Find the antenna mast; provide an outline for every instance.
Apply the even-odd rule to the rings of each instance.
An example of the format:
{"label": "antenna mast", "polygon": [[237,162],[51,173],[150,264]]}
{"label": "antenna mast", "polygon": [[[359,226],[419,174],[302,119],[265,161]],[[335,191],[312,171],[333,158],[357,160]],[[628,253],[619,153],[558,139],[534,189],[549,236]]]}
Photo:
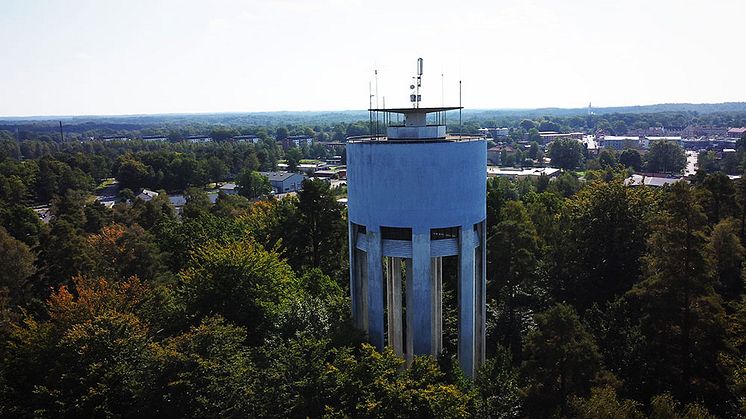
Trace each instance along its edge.
{"label": "antenna mast", "polygon": [[373,134],[373,110],[372,101],[373,97],[372,92],[371,82],[369,80],[369,132],[372,138]]}
{"label": "antenna mast", "polygon": [[[378,74],[377,69],[374,69],[375,83],[375,93],[376,109],[380,109],[379,106],[378,84]],[[376,129],[375,132],[376,138],[379,134],[379,115],[378,117],[379,112],[377,110],[376,113],[376,117],[375,125]]]}
{"label": "antenna mast", "polygon": [[444,101],[444,74],[442,71],[441,76],[441,98],[442,102],[441,106],[445,106]]}
{"label": "antenna mast", "polygon": [[461,137],[462,131],[462,82],[463,81],[459,80],[459,137]]}
{"label": "antenna mast", "polygon": [[423,59],[418,57],[417,64],[417,76],[412,78],[415,79],[415,83],[409,87],[415,92],[410,95],[410,100],[413,104],[413,108],[418,108],[421,100],[420,90],[421,86],[421,82],[423,71]]}

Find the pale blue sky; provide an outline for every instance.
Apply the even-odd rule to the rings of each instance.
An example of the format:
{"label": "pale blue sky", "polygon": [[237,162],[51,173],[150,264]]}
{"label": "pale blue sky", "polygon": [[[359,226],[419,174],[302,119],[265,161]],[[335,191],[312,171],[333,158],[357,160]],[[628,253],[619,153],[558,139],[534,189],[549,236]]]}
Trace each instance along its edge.
{"label": "pale blue sky", "polygon": [[[469,108],[571,107],[628,105],[678,102],[746,101],[746,55],[744,51],[746,4],[745,0],[597,0],[391,1],[349,0],[209,1],[62,1],[0,0],[0,116],[248,111],[364,109],[368,104],[368,84],[378,67],[380,102],[385,95],[387,107],[407,105],[408,90],[417,57],[424,57],[423,105],[458,104],[458,80],[463,79],[463,105]],[[446,87],[441,94],[441,72]]]}

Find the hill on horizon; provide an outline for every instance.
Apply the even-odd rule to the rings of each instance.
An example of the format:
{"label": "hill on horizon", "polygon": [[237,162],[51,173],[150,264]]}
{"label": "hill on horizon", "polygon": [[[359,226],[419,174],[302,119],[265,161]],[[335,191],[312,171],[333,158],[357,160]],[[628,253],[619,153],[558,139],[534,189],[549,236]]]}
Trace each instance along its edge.
{"label": "hill on horizon", "polygon": [[[68,123],[82,123],[86,121],[149,124],[159,124],[165,122],[179,122],[185,120],[207,123],[255,123],[259,125],[270,125],[280,120],[290,123],[303,122],[310,120],[326,121],[333,119],[340,122],[354,121],[367,119],[368,110],[343,110],[339,111],[278,111],[254,112],[184,113],[135,114],[121,115],[80,115],[12,116],[0,116],[0,122],[21,122],[62,121]],[[724,112],[746,112],[746,102],[725,102],[721,103],[666,103],[662,104],[606,107],[595,107],[591,110],[596,115],[620,113],[640,113],[681,112],[702,114]],[[587,115],[588,108],[572,108],[546,107],[544,108],[475,108],[463,110],[463,115],[468,117],[479,116],[524,116],[528,117],[545,116],[566,116]]]}

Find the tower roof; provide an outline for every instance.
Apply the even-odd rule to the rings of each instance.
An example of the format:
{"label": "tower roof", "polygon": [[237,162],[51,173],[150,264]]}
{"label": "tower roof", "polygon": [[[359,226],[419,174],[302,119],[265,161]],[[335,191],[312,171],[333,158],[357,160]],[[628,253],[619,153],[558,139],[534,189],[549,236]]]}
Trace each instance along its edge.
{"label": "tower roof", "polygon": [[373,112],[388,112],[405,114],[416,113],[429,113],[447,111],[462,109],[464,108],[459,106],[457,107],[432,107],[424,108],[426,107],[418,108],[393,108],[379,109],[373,108],[367,110]]}

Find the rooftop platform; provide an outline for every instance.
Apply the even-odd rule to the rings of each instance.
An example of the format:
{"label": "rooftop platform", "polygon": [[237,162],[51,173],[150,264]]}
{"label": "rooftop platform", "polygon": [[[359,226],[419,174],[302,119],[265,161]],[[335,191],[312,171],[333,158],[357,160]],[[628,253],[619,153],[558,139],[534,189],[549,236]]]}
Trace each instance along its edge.
{"label": "rooftop platform", "polygon": [[386,136],[369,136],[371,135],[349,137],[347,143],[394,143],[398,144],[407,143],[429,143],[446,142],[477,141],[486,139],[483,135],[465,134],[461,135],[455,134],[449,134],[444,137],[438,138],[404,139],[393,139],[389,140]]}
{"label": "rooftop platform", "polygon": [[441,112],[455,110],[463,109],[463,107],[422,107],[418,108],[372,108],[367,110],[370,112],[386,112],[407,114],[414,113],[428,113]]}

